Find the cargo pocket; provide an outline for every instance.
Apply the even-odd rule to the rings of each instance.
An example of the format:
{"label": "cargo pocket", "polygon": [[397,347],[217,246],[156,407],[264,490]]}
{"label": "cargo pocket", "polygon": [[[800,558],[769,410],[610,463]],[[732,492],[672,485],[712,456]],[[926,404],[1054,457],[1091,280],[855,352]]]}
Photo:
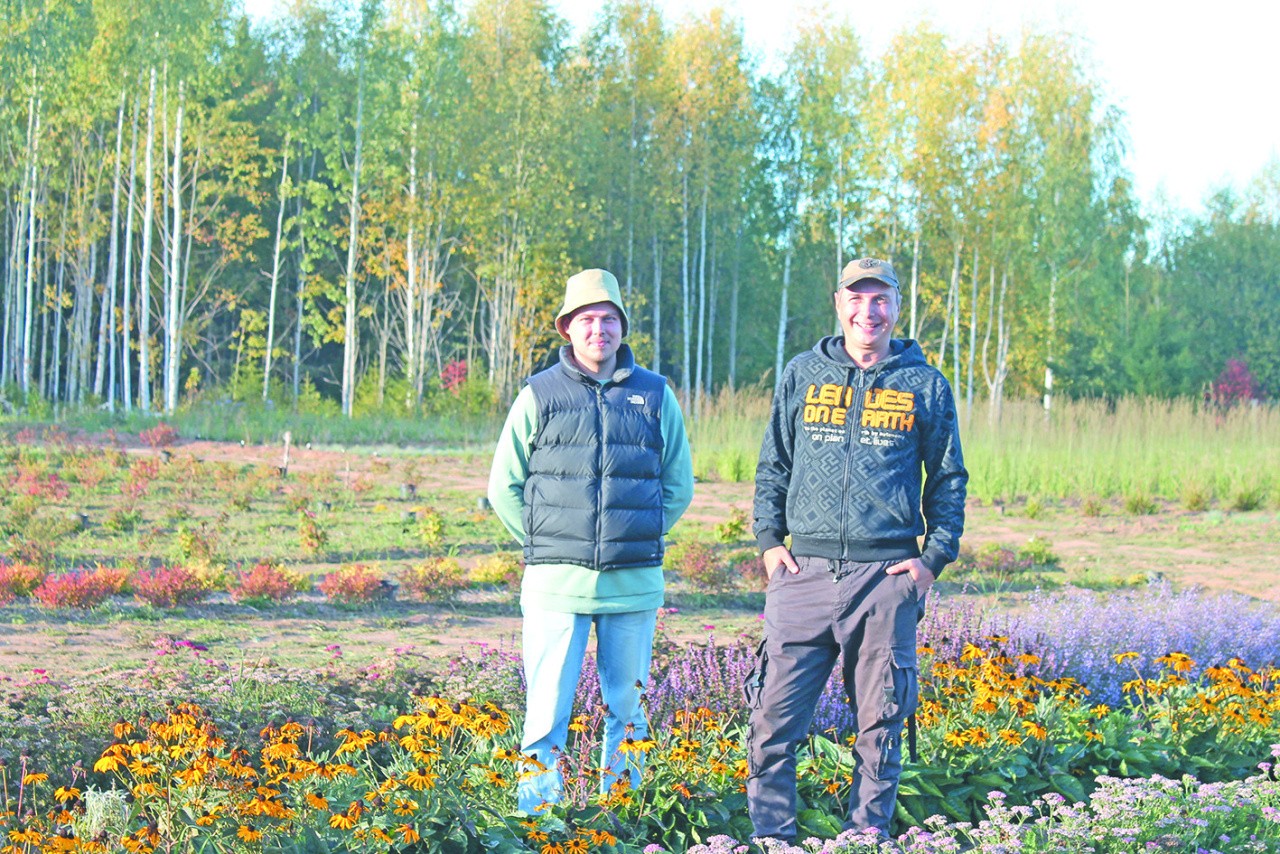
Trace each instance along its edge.
{"label": "cargo pocket", "polygon": [[905,721],[917,709],[919,692],[915,651],[895,650],[890,649],[883,672],[882,695],[882,706],[878,714],[882,725],[877,738],[878,758],[875,776],[880,779],[888,770],[901,768],[902,737]]}
{"label": "cargo pocket", "polygon": [[755,651],[755,663],[752,669],[747,675],[742,686],[742,693],[745,704],[748,709],[758,708],[762,693],[767,663],[766,640],[761,640]]}

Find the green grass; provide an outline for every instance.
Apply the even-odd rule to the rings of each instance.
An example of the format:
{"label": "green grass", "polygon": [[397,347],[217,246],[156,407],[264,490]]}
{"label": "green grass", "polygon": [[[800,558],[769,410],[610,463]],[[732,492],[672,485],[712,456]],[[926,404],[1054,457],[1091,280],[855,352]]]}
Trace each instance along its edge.
{"label": "green grass", "polygon": [[1212,500],[1229,502],[1242,495],[1256,508],[1276,498],[1275,472],[1280,472],[1280,411],[1274,408],[1241,409],[1222,415],[1205,411],[1191,402],[1126,399],[1111,407],[1099,402],[1057,402],[1050,416],[1034,401],[1006,403],[1000,424],[991,425],[985,405],[977,407],[962,432],[966,463],[971,475],[970,495],[986,501],[1010,501],[1030,496],[1039,498],[1126,499],[1136,495],[1151,500],[1182,501],[1188,484],[1195,484],[1195,504],[1204,507]]}
{"label": "green grass", "polygon": [[[332,412],[293,413],[286,407],[265,407],[259,404],[199,402],[168,415],[146,414],[138,412],[112,414],[98,409],[66,410],[57,421],[65,428],[96,432],[139,433],[162,421],[173,426],[182,438],[262,444],[280,444],[286,431],[298,447],[309,443],[317,447],[359,447],[391,452],[409,447],[455,453],[491,448],[501,427],[503,414],[458,412],[428,413],[410,415],[370,414],[347,418]],[[23,419],[4,418],[0,422],[23,426]]]}
{"label": "green grass", "polygon": [[[1259,509],[1280,503],[1280,409],[1273,407],[1240,408],[1222,415],[1188,400],[1129,399],[1107,402],[1058,400],[1048,416],[1037,401],[1007,401],[997,424],[983,402],[961,424],[966,463],[971,475],[970,496],[986,501],[1114,500],[1121,503],[1134,497],[1170,502],[1198,509],[1218,505],[1240,510]],[[476,455],[476,465],[484,465],[501,425],[504,412],[341,417],[333,414],[299,414],[258,406],[200,403],[165,418],[182,437],[278,444],[287,430],[296,446],[344,447],[392,458],[427,452]],[[750,482],[769,411],[769,391],[754,387],[688,402],[685,415],[696,475],[701,481]],[[61,426],[93,432],[137,433],[158,423],[156,416],[124,415],[87,410],[62,414]],[[0,422],[12,434],[25,424],[8,417]]]}

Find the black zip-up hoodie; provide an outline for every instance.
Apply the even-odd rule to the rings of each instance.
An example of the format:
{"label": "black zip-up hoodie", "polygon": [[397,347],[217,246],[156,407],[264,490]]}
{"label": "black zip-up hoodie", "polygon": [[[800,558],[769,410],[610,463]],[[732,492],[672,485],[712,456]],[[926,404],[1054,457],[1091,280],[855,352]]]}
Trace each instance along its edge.
{"label": "black zip-up hoodie", "polygon": [[[844,349],[842,337],[826,337],[787,364],[776,391],[756,473],[753,529],[762,551],[781,544],[790,533],[792,554],[858,561],[899,560],[918,556],[935,575],[956,558],[964,521],[964,506],[968,475],[963,463],[954,398],[946,378],[928,363],[915,340],[892,340],[890,354],[868,369],[858,367]],[[917,538],[924,534],[923,551]]]}

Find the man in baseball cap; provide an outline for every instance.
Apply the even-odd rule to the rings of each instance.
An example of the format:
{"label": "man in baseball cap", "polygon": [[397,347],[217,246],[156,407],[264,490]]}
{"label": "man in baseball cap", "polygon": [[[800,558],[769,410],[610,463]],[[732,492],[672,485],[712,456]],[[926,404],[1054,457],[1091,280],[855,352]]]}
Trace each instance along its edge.
{"label": "man in baseball cap", "polygon": [[753,525],[769,580],[764,613],[764,639],[746,691],[750,713],[748,807],[756,837],[792,842],[796,837],[796,748],[808,735],[817,700],[838,659],[856,724],[855,763],[845,828],[890,833],[902,763],[902,735],[918,701],[916,626],[933,579],[956,557],[963,525],[967,475],[962,458],[955,404],[946,378],[927,362],[917,342],[893,338],[901,301],[897,276],[889,262],[865,257],[844,267],[833,301],[842,334],[825,338],[789,362],[778,384],[757,467]]}
{"label": "man in baseball cap", "polygon": [[527,687],[522,751],[526,762],[518,781],[518,808],[531,815],[562,799],[563,785],[557,759],[568,750],[570,716],[589,635],[594,625],[597,641],[596,655],[605,714],[601,768],[601,789],[637,784],[644,755],[619,750],[624,738],[644,739],[649,731],[640,700],[648,680],[657,612],[664,600],[664,537],[691,502],[693,487],[691,459],[680,408],[664,377],[639,366],[624,339],[630,329],[616,277],[604,269],[587,269],[569,278],[554,328],[569,343],[561,347],[557,364],[530,377],[513,403],[496,448],[487,492],[500,521],[523,546],[525,565],[521,591],[523,660]]}

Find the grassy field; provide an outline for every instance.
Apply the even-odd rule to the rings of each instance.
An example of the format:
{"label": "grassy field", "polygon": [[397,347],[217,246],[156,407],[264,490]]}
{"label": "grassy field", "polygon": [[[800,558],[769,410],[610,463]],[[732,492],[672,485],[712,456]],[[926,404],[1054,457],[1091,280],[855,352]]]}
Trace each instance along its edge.
{"label": "grassy field", "polygon": [[[1136,509],[1157,500],[1197,510],[1215,507],[1244,510],[1280,505],[1280,410],[1273,406],[1240,407],[1224,412],[1187,400],[1134,399],[1107,402],[1058,400],[1048,416],[1038,401],[1007,401],[997,422],[985,401],[961,412],[962,434],[971,481],[970,495],[986,502],[1074,501],[1088,508],[1094,501],[1121,500]],[[488,454],[501,423],[502,413],[478,414],[475,408],[409,417],[373,416],[345,419],[332,414],[292,415],[284,411],[243,404],[203,404],[180,412],[169,420],[183,438],[242,442],[249,445],[279,444],[287,430],[297,445],[417,454],[423,451]],[[702,480],[744,482],[752,480],[762,432],[769,413],[769,393],[753,388],[719,395],[685,407],[696,472]],[[100,434],[112,429],[134,435],[156,424],[153,416],[112,417],[100,412],[80,412],[65,416],[64,427]]]}
{"label": "grassy field", "polygon": [[[490,461],[485,443],[359,446],[208,440],[146,422],[139,433],[14,425],[0,442],[0,778],[6,766],[23,772],[0,782],[0,798],[42,803],[40,815],[11,831],[53,837],[74,787],[90,807],[68,825],[80,839],[107,833],[125,847],[146,839],[158,813],[190,843],[172,850],[363,850],[347,834],[420,834],[430,850],[452,850],[459,811],[476,810],[500,851],[574,841],[565,818],[595,834],[590,850],[687,852],[712,830],[748,838],[739,782],[742,684],[759,632],[763,598],[759,561],[749,536],[751,436],[765,415],[759,395],[714,400],[691,428],[700,479],[693,504],[674,534],[650,696],[658,727],[649,780],[636,803],[587,804],[594,785],[588,751],[600,714],[587,681],[585,715],[592,722],[574,757],[582,810],[533,824],[508,819],[511,735],[506,731],[451,739],[433,763],[439,786],[412,796],[400,783],[422,756],[357,756],[365,739],[414,719],[425,728],[444,715],[510,725],[503,711],[520,709],[516,546],[482,502]],[[1161,477],[1135,500],[1133,490],[1103,488],[1100,472],[1060,456],[1060,474],[1032,439],[1059,453],[1086,438],[1097,411],[1050,430],[1028,406],[1016,433],[1022,449],[972,435],[968,460],[978,481],[983,458],[1009,455],[1008,467],[1037,489],[999,489],[971,497],[962,557],[944,573],[922,630],[922,762],[909,764],[901,801],[903,827],[948,821],[939,838],[986,844],[975,821],[987,815],[1001,839],[1045,839],[1079,821],[1097,837],[1097,851],[1126,851],[1136,838],[1174,847],[1162,809],[1177,812],[1178,846],[1234,836],[1222,851],[1268,851],[1268,810],[1280,807],[1274,779],[1248,776],[1274,740],[1270,716],[1280,714],[1280,523],[1266,461],[1275,453],[1266,411],[1225,419],[1211,428],[1224,458],[1255,467],[1252,481],[1238,471],[1205,492],[1174,491]],[[226,781],[222,819],[199,801],[155,794],[134,763],[111,763],[122,733],[166,774],[187,774],[174,733],[188,732],[187,715],[220,729],[230,744],[291,750],[281,739],[297,723],[320,768],[349,754],[360,776],[350,780],[308,778],[288,795],[298,823],[246,820],[263,790]],[[802,759],[806,832],[836,836],[849,765],[847,747],[816,738]],[[1095,795],[1094,779],[1120,775],[1140,780],[1097,785],[1097,813],[1057,814],[1043,828],[1004,811],[992,792]],[[1185,771],[1232,783],[1231,810],[1195,790],[1171,797],[1159,787]],[[818,709],[824,732],[840,733],[849,710],[831,685]],[[1145,806],[1137,818],[1111,816],[1106,799],[1117,784],[1132,788]],[[242,596],[247,575],[265,567],[290,582],[270,595]],[[1001,646],[1007,633],[1021,662],[1034,651],[1045,678],[1028,682]],[[1167,450],[1172,471],[1197,472],[1196,452]],[[367,791],[400,787],[387,809],[368,811]],[[1113,466],[1146,449],[1141,442],[1114,444]],[[1236,672],[1259,686],[1235,709]],[[708,705],[696,734],[677,711]],[[1110,706],[1098,701],[1132,683],[1138,693]],[[682,746],[691,738],[711,748],[694,762]],[[1268,484],[1247,502],[1231,484]],[[135,792],[131,801],[110,801],[117,784]],[[1192,410],[1175,412],[1187,429],[1200,426]],[[832,851],[881,850],[853,841]],[[190,599],[157,603],[183,588]],[[1221,710],[1221,721],[1203,713],[1206,702]]]}
{"label": "grassy field", "polygon": [[[125,590],[107,607],[76,614],[21,596],[0,609],[0,669],[15,675],[72,647],[85,653],[66,660],[69,670],[139,666],[158,635],[186,637],[255,655],[309,664],[326,658],[325,648],[341,642],[352,655],[375,657],[396,645],[413,644],[425,655],[444,658],[476,639],[514,638],[518,630],[516,546],[483,503],[489,456],[481,450],[447,453],[386,445],[355,450],[293,446],[283,477],[284,446],[177,439],[170,447],[150,447],[135,434],[74,435],[58,429],[25,430],[0,446],[8,472],[0,521],[5,561],[55,573],[102,565],[133,572],[176,566],[192,568],[208,587],[207,594],[184,608],[156,608]],[[941,578],[938,595],[957,600],[974,599],[1014,611],[1031,591],[1075,586],[1102,590],[1136,586],[1158,579],[1280,602],[1280,517],[1272,504],[1243,509],[1215,497],[1192,509],[1175,499],[1151,497],[1136,507],[1125,494],[970,501],[962,558]],[[675,639],[704,637],[709,627],[724,638],[755,630],[763,594],[749,529],[751,482],[721,477],[718,466],[706,466],[689,512],[676,529],[670,562],[667,629]],[[361,605],[331,601],[317,586],[324,578],[355,566],[395,586],[423,566],[448,574],[436,596],[414,597],[411,590]],[[237,603],[230,591],[238,574],[258,564],[281,566],[303,578],[306,589],[288,603]],[[694,441],[719,453],[758,417],[747,402],[721,401],[694,432]],[[1243,425],[1216,428],[1243,437]],[[981,441],[969,458],[983,460]]]}

